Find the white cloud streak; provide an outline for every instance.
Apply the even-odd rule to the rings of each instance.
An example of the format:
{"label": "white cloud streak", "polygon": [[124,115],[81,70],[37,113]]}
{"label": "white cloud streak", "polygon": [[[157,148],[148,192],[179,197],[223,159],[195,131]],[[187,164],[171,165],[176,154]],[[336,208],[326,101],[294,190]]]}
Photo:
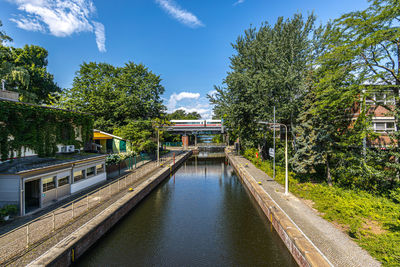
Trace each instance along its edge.
{"label": "white cloud streak", "polygon": [[178,102],[184,99],[199,99],[200,95],[199,93],[182,92],[178,94],[174,93],[171,95],[167,105],[168,110],[172,111],[172,112],[177,109],[176,108],[177,102]]}
{"label": "white cloud streak", "polygon": [[163,9],[171,16],[180,22],[190,27],[195,28],[204,26],[204,25],[195,15],[190,12],[183,9],[176,3],[172,0],[155,0],[161,7]]}
{"label": "white cloud streak", "polygon": [[11,19],[19,28],[30,31],[35,31],[48,32],[52,35],[58,37],[64,37],[69,36],[75,33],[84,32],[94,32],[96,36],[96,41],[99,51],[105,52],[105,32],[104,25],[98,22],[91,20],[91,16],[95,14],[96,10],[92,0],[9,0],[8,1],[17,5],[19,10],[22,12],[17,19]]}
{"label": "white cloud streak", "polygon": [[236,1],[233,5],[235,6],[241,4],[245,2],[245,0],[240,0]]}

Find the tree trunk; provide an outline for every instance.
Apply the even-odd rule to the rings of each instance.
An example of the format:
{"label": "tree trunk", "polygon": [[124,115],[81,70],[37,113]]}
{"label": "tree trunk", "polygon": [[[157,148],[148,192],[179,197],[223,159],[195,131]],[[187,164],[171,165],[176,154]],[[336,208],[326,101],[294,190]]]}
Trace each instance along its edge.
{"label": "tree trunk", "polygon": [[327,182],[329,186],[332,186],[332,181],[329,162],[329,157],[327,154],[326,161],[327,177]]}

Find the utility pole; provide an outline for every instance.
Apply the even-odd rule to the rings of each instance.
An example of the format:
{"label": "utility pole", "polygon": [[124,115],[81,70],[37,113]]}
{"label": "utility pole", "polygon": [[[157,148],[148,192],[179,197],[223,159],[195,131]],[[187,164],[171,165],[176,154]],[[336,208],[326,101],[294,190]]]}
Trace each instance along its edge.
{"label": "utility pole", "polygon": [[273,114],[274,122],[273,127],[274,125],[273,134],[273,147],[274,151],[273,164],[273,178],[275,181],[275,150],[276,152],[275,145],[275,138],[276,132],[275,134],[276,128],[275,130],[276,124],[275,109],[275,105],[273,108]]}
{"label": "utility pole", "polygon": [[159,153],[159,144],[160,146],[159,137],[159,128],[157,128],[157,162],[159,166],[159,158],[160,160]]}

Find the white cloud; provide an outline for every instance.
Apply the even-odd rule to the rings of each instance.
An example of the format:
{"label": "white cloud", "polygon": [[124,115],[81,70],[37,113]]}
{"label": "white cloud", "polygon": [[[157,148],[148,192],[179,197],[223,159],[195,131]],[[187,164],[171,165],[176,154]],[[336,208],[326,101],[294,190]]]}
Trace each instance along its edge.
{"label": "white cloud", "polygon": [[172,0],[155,0],[167,13],[177,20],[186,25],[193,28],[200,27],[204,26],[204,24],[193,14],[183,9]]}
{"label": "white cloud", "polygon": [[17,24],[17,27],[29,31],[34,31],[45,32],[45,28],[36,20],[32,19],[28,19],[23,17],[18,19],[11,18],[10,21],[11,21]]}
{"label": "white cloud", "polygon": [[168,110],[173,112],[176,108],[177,102],[178,102],[184,99],[199,99],[200,95],[199,93],[182,92],[178,94],[174,93],[171,95],[169,101],[167,105]]}
{"label": "white cloud", "polygon": [[245,2],[245,0],[240,0],[236,1],[233,5],[235,6],[239,4],[241,4]]}
{"label": "white cloud", "polygon": [[103,24],[98,22],[93,21],[93,24],[95,28],[95,32],[96,40],[97,45],[100,52],[106,52],[105,43],[105,28]]}
{"label": "white cloud", "polygon": [[75,33],[84,32],[94,32],[96,36],[96,41],[99,51],[105,52],[105,32],[103,24],[91,20],[91,16],[95,14],[96,10],[92,0],[9,0],[8,1],[17,5],[19,10],[22,12],[18,19],[10,19],[20,28],[25,30],[46,32],[46,30],[52,35],[59,37],[64,37],[69,36]]}

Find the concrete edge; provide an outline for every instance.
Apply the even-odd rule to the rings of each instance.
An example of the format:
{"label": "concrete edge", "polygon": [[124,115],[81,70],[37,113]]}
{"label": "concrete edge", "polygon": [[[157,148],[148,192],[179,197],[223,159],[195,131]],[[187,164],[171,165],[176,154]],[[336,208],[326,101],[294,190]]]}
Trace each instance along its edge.
{"label": "concrete edge", "polygon": [[192,151],[187,152],[176,161],[175,165],[163,167],[163,168],[147,180],[142,183],[131,193],[127,194],[115,202],[99,214],[65,238],[27,266],[68,266],[75,262],[80,257],[134,207],[176,169],[192,154]]}
{"label": "concrete edge", "polygon": [[326,257],[309,239],[280,207],[269,195],[256,181],[254,177],[250,175],[247,171],[244,171],[244,167],[237,163],[227,152],[226,154],[227,158],[235,170],[242,182],[250,192],[258,204],[277,232],[299,266],[333,266]]}

